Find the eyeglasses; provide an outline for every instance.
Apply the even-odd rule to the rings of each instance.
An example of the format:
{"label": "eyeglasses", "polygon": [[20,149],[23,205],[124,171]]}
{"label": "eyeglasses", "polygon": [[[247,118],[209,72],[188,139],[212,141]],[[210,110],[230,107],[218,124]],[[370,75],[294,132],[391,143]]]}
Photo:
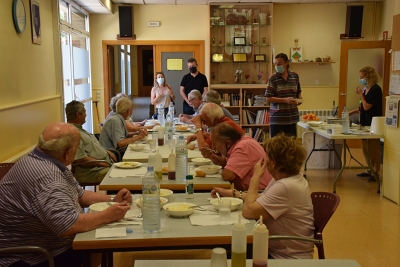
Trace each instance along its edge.
{"label": "eyeglasses", "polygon": [[195,98],[192,98],[187,100],[190,101],[188,102],[192,102]]}

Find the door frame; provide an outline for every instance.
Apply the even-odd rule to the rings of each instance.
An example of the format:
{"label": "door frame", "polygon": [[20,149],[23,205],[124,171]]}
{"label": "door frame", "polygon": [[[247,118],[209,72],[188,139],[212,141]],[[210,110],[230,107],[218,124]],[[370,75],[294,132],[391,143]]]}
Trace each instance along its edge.
{"label": "door frame", "polygon": [[339,87],[339,93],[338,100],[339,98],[338,110],[341,111],[346,104],[346,97],[341,96],[341,94],[347,94],[347,85],[348,63],[348,54],[350,49],[364,49],[383,48],[384,50],[383,74],[382,81],[382,98],[383,110],[384,112],[386,103],[385,98],[389,93],[390,63],[391,65],[391,54],[388,52],[391,48],[391,40],[387,41],[345,41],[341,43],[340,64]]}
{"label": "door frame", "polygon": [[166,40],[162,41],[150,40],[103,40],[102,43],[103,65],[104,96],[104,115],[108,114],[110,110],[109,104],[112,96],[111,95],[109,85],[110,80],[109,73],[109,59],[107,55],[107,47],[110,46],[130,45],[143,46],[153,46],[154,60],[154,74],[157,70],[161,70],[162,63],[161,60],[161,52],[192,52],[198,63],[198,70],[203,73],[205,73],[205,40],[190,40],[186,41],[176,40]]}

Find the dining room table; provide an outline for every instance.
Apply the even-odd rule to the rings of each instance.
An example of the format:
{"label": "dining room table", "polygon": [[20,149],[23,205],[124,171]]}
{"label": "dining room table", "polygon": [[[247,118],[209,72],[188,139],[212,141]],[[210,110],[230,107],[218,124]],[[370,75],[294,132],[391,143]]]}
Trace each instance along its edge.
{"label": "dining room table", "polygon": [[[196,208],[189,217],[173,217],[167,214],[166,210],[161,209],[161,228],[159,232],[149,233],[144,233],[141,221],[130,221],[122,220],[118,222],[103,226],[97,229],[76,234],[71,247],[75,250],[81,250],[87,252],[98,252],[102,253],[102,266],[105,267],[113,266],[113,252],[126,251],[145,251],[168,250],[203,249],[211,249],[217,247],[222,247],[230,251],[233,225],[241,214],[241,204],[237,210],[231,212],[230,220],[226,221],[220,221],[218,213],[210,203],[211,197],[209,193],[195,193],[193,199],[186,199],[184,193],[174,193],[168,197],[168,203],[183,202],[193,204],[200,208],[200,211]],[[252,233],[255,221],[242,218],[242,223],[245,223],[246,233],[247,251],[251,253],[253,238]],[[142,213],[137,204],[136,200],[142,195],[132,195],[133,200],[131,208],[126,215],[131,218]],[[89,260],[86,264],[90,264]]]}
{"label": "dining room table", "polygon": [[[307,162],[313,152],[320,151],[333,151],[338,159],[341,160],[341,168],[337,174],[334,180],[333,185],[333,193],[336,193],[336,185],[342,173],[346,169],[367,169],[371,170],[372,175],[378,183],[378,188],[377,192],[380,193],[381,181],[378,176],[370,162],[369,157],[369,153],[366,154],[366,161],[368,166],[363,166],[360,162],[356,160],[360,166],[348,166],[346,151],[348,151],[352,160],[354,157],[352,156],[350,148],[347,143],[347,140],[359,140],[363,139],[367,140],[376,139],[380,139],[384,138],[384,135],[370,133],[369,128],[360,129],[356,128],[352,128],[349,133],[338,133],[328,132],[328,128],[323,129],[317,124],[312,124],[313,126],[306,122],[297,122],[298,126],[310,131],[313,133],[313,146],[308,155],[306,159],[305,164],[304,170],[306,171],[307,167]],[[332,141],[332,146],[327,148],[316,148],[315,145],[316,135],[319,135],[328,139]],[[335,148],[335,140],[342,140],[344,153],[343,154],[343,161]]]}
{"label": "dining room table", "polygon": [[[170,155],[171,151],[175,146],[170,147],[170,145],[165,142],[162,146],[157,145],[155,149],[150,149],[150,144],[148,144],[148,141],[137,141],[136,144],[143,144],[145,145],[144,149],[140,150],[134,150],[128,146],[123,156],[122,161],[128,162],[132,161],[145,163],[148,161],[149,155],[155,155],[158,150],[162,157],[163,162],[168,162],[168,156]],[[188,149],[188,160],[195,158],[199,158],[203,157],[197,145],[197,141],[192,141],[194,142],[189,143],[195,147],[192,149]],[[174,135],[175,145],[177,140],[180,135],[184,136],[186,141],[186,137],[194,133],[184,131],[183,133],[179,132],[175,132]],[[153,136],[150,131],[147,139],[153,139]]]}
{"label": "dining room table", "polygon": [[[269,259],[268,262],[268,267],[330,267],[362,267],[356,260],[350,259],[326,259],[322,260],[306,259]],[[181,260],[135,260],[134,267],[152,267],[156,266],[169,267],[209,267],[211,260],[209,259],[183,259]],[[246,267],[252,267],[253,263],[251,259],[247,259],[246,262]],[[228,266],[231,266],[231,260],[227,260]]]}
{"label": "dining room table", "polygon": [[[147,170],[148,163],[138,163],[140,164],[137,168],[129,169],[117,167],[118,164],[114,164],[110,169],[102,181],[99,186],[99,190],[106,190],[108,194],[113,194],[123,188],[130,190],[132,192],[139,193],[142,189],[142,182],[141,178],[143,177]],[[220,172],[213,174],[207,174],[206,177],[200,177],[196,176],[197,165],[196,167],[193,162],[189,162],[188,165],[189,174],[193,175],[194,188],[195,192],[210,192],[215,187],[219,187],[229,189],[231,188],[231,184],[227,181],[223,180]],[[183,192],[185,191],[185,181],[169,180],[167,173],[163,173],[160,182],[160,188]],[[163,166],[168,166],[167,162],[163,162]]]}

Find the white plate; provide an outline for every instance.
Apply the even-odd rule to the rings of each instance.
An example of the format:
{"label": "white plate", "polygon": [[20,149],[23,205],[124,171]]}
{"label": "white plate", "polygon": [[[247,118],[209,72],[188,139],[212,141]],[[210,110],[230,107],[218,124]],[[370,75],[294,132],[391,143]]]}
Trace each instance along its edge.
{"label": "white plate", "polygon": [[317,127],[321,124],[323,123],[320,121],[309,121],[306,123],[310,125],[309,126],[313,127]]}
{"label": "white plate", "polygon": [[[237,209],[243,202],[243,200],[238,198],[228,197],[223,197],[220,199],[227,199],[231,200],[231,211],[233,211]],[[219,210],[218,203],[218,199],[216,198],[214,198],[210,200],[210,202],[214,207],[217,210]]]}
{"label": "white plate", "polygon": [[115,166],[119,168],[127,169],[131,169],[140,167],[143,164],[139,162],[117,162],[119,163],[114,163]]}
{"label": "white plate", "polygon": [[194,163],[194,165],[198,166],[203,165],[207,165],[211,164],[211,160],[206,158],[194,158],[190,160]]}
{"label": "white plate", "polygon": [[195,206],[197,206],[196,205],[192,203],[182,202],[177,202],[173,203],[169,203],[164,205],[163,208],[170,216],[177,217],[183,217],[191,215],[194,211],[194,208],[189,208]]}
{"label": "white plate", "polygon": [[160,189],[160,197],[165,197],[167,198],[173,194],[173,191],[168,189]]}
{"label": "white plate", "polygon": [[[164,207],[162,206],[165,205],[168,201],[168,199],[164,197],[160,197],[160,208]],[[136,206],[141,207],[141,198],[137,198],[136,200],[133,201],[138,205]]]}
{"label": "white plate", "polygon": [[89,206],[90,211],[94,212],[98,212],[103,211],[107,209],[109,209],[107,208],[111,206],[107,203],[110,203],[112,205],[116,204],[118,202],[97,202],[99,203],[95,203]]}

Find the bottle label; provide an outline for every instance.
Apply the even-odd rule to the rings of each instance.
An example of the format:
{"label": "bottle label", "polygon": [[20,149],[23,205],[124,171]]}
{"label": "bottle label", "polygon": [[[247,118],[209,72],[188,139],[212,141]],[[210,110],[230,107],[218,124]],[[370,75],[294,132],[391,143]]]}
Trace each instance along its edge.
{"label": "bottle label", "polygon": [[176,147],[176,153],[177,157],[179,155],[187,155],[188,153],[187,148],[185,147]]}
{"label": "bottle label", "polygon": [[158,185],[142,185],[142,194],[157,194],[159,190],[158,189]]}
{"label": "bottle label", "polygon": [[186,188],[187,194],[194,194],[194,184],[187,184]]}

